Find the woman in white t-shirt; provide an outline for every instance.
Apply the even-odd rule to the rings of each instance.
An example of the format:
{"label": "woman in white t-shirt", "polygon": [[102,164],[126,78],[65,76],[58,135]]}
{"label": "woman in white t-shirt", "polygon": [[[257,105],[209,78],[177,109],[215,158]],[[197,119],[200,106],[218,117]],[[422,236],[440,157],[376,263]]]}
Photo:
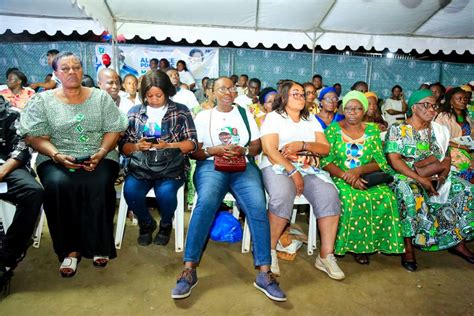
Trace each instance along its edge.
{"label": "woman in white t-shirt", "polygon": [[194,78],[190,71],[187,68],[185,61],[181,60],[179,60],[176,65],[176,67],[179,73],[181,83],[185,83],[189,88],[189,90],[193,91],[196,83]]}
{"label": "woman in white t-shirt", "polygon": [[266,210],[265,195],[259,170],[256,165],[247,159],[246,170],[237,172],[220,171],[215,169],[215,157],[223,157],[231,160],[241,156],[252,158],[261,152],[260,134],[255,121],[249,111],[233,104],[235,89],[233,82],[228,77],[221,77],[215,81],[213,88],[217,105],[213,108],[199,112],[195,119],[199,149],[194,153],[194,158],[198,159],[194,179],[197,195],[197,202],[190,221],[187,235],[183,269],[172,292],[172,298],[178,299],[188,297],[198,280],[196,270],[202,255],[214,218],[225,195],[230,191],[241,209],[246,215],[252,237],[254,264],[260,270],[254,283],[256,287],[272,300],[285,301],[286,296],[279,286],[270,269],[271,260],[270,251],[270,229]]}
{"label": "woman in white t-shirt", "polygon": [[330,147],[319,122],[309,112],[305,104],[304,89],[302,85],[296,82],[288,81],[282,85],[281,93],[275,100],[273,106],[274,111],[268,114],[261,129],[262,143],[265,155],[260,166],[262,170],[264,185],[269,195],[268,210],[271,232],[272,272],[279,272],[278,260],[275,249],[279,239],[290,219],[296,195],[303,194],[312,206],[318,221],[318,226],[321,236],[321,251],[316,260],[315,267],[326,273],[332,278],[340,280],[346,277],[338,266],[333,253],[341,205],[336,187],[326,172],[319,169],[318,155],[326,156],[330,152]]}

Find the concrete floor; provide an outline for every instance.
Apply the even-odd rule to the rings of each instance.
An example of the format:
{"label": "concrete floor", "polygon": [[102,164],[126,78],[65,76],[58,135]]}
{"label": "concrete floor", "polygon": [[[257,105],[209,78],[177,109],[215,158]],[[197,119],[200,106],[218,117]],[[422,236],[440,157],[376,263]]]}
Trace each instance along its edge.
{"label": "concrete floor", "polygon": [[[327,314],[332,315],[474,315],[474,266],[446,252],[432,253],[418,252],[419,271],[411,274],[401,267],[399,256],[372,255],[370,265],[358,265],[350,255],[338,260],[346,275],[346,279],[340,282],[329,279],[326,275],[313,267],[315,256],[307,257],[305,246],[300,249],[297,259],[292,262],[280,262],[282,275],[279,280],[288,297],[288,302],[275,304],[252,286],[256,273],[253,269],[251,254],[240,254],[240,244],[222,244],[210,241],[198,271],[199,283],[189,298],[184,300],[171,300],[170,292],[181,269],[182,253],[174,253],[174,237],[167,247],[154,246],[138,247],[136,241],[139,228],[127,220],[127,228],[122,248],[115,259],[104,269],[94,268],[90,259],[80,263],[76,276],[70,279],[63,279],[58,272],[59,265],[53,252],[50,238],[46,228],[39,249],[30,248],[26,258],[17,269],[12,281],[11,294],[0,302],[0,315],[78,315],[85,314],[122,315],[179,315],[183,314],[206,315],[319,315]],[[298,223],[306,228],[303,217],[298,216]],[[471,250],[474,244],[470,243]]]}

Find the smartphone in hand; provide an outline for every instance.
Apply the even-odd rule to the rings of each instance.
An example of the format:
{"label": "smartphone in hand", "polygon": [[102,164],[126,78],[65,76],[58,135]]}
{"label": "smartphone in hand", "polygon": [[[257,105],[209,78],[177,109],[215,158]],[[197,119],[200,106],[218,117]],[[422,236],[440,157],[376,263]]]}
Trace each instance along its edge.
{"label": "smartphone in hand", "polygon": [[158,139],[154,137],[145,137],[145,139],[144,137],[145,141],[153,144],[158,144]]}
{"label": "smartphone in hand", "polygon": [[85,162],[90,160],[91,158],[91,156],[89,155],[84,156],[76,157],[74,161],[75,164],[83,164]]}

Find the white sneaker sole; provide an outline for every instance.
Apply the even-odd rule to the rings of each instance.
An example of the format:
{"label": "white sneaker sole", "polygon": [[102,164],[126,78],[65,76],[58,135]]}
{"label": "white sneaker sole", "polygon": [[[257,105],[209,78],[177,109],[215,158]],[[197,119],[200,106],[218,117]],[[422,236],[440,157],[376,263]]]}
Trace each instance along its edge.
{"label": "white sneaker sole", "polygon": [[266,296],[272,300],[280,302],[284,302],[287,301],[287,298],[281,298],[275,297],[273,296],[269,293],[263,288],[261,288],[255,281],[254,283],[254,287],[255,287],[259,290],[263,292]]}
{"label": "white sneaker sole", "polygon": [[325,272],[329,277],[335,280],[341,280],[345,279],[345,275],[341,276],[337,276],[333,275],[327,270],[325,266],[318,261],[316,261],[315,264],[315,268],[316,268],[321,271]]}
{"label": "white sneaker sole", "polygon": [[186,298],[190,296],[193,288],[197,285],[199,281],[197,281],[190,289],[187,293],[179,295],[175,294],[171,294],[171,297],[174,299],[182,299]]}

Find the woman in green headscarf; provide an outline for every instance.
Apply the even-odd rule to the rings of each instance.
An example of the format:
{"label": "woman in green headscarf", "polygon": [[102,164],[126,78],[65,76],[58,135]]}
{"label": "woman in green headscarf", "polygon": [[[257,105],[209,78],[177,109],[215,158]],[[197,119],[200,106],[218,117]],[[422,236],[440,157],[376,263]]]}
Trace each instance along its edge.
{"label": "woman in green headscarf", "polygon": [[339,196],[342,203],[341,212],[335,246],[335,254],[343,255],[347,252],[353,253],[355,261],[361,264],[369,264],[369,254],[380,252],[391,254],[399,254],[404,252],[404,246],[397,204],[394,194],[387,184],[379,184],[369,188],[367,182],[361,176],[382,170],[394,174],[393,170],[389,167],[383,154],[379,127],[374,123],[363,122],[364,115],[367,111],[369,102],[366,96],[358,91],[350,91],[343,99],[344,120],[331,124],[325,131],[327,139],[331,146],[329,155],[323,159],[322,165],[331,175],[339,191]]}
{"label": "woman in green headscarf", "polygon": [[[449,133],[446,127],[432,121],[436,115],[438,106],[430,90],[418,90],[411,95],[408,104],[407,121],[392,124],[387,133],[385,143],[385,152],[392,167],[402,175],[397,176],[393,186],[398,201],[401,214],[402,231],[405,238],[406,253],[402,257],[402,264],[408,271],[415,271],[417,267],[413,245],[427,251],[434,251],[447,249],[472,264],[474,263],[474,253],[467,248],[465,241],[474,238],[474,187],[466,181],[450,174],[450,168],[451,160],[447,152],[449,143]],[[440,170],[421,170],[433,156],[437,159],[432,166],[441,166]]]}

